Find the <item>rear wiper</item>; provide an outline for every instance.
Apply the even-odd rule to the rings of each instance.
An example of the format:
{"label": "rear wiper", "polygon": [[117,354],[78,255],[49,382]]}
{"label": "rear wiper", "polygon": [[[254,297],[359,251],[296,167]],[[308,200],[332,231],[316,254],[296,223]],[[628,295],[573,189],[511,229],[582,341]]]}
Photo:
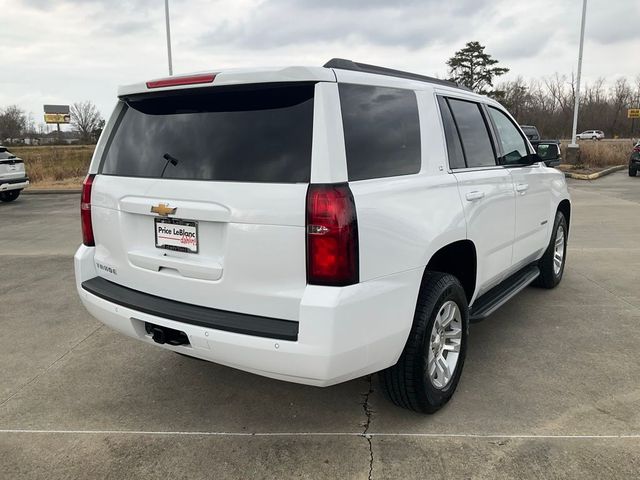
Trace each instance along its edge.
{"label": "rear wiper", "polygon": [[162,178],[164,175],[166,169],[170,162],[173,166],[176,166],[179,162],[179,160],[168,153],[164,153],[163,157],[166,161],[166,162],[160,176]]}

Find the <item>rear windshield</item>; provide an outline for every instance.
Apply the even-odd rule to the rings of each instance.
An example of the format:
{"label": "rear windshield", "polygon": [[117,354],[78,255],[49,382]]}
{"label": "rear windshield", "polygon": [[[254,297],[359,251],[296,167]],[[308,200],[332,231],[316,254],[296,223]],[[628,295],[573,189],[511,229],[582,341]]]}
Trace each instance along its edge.
{"label": "rear windshield", "polygon": [[204,89],[154,98],[150,97],[129,100],[106,147],[101,170],[101,174],[135,177],[223,181],[284,183],[308,182],[310,178],[311,158],[314,84],[297,84],[293,86],[272,86],[222,90]]}
{"label": "rear windshield", "polygon": [[15,158],[15,156],[11,153],[4,147],[0,147],[0,160],[7,159]]}

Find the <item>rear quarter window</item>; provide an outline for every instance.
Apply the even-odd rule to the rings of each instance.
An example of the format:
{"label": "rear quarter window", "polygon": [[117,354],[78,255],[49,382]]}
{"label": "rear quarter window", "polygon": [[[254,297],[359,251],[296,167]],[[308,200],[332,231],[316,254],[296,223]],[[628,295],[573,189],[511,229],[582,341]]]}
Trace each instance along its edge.
{"label": "rear quarter window", "polygon": [[171,93],[161,96],[142,95],[128,100],[105,150],[101,170],[101,174],[134,177],[272,183],[297,183],[310,181],[313,120],[313,100],[315,84],[294,84],[296,85],[197,89]]}
{"label": "rear quarter window", "polygon": [[418,110],[416,97],[414,91],[394,88],[349,84],[339,84],[339,91],[342,115],[349,180],[359,180],[413,174],[420,172],[421,162],[421,149]]}

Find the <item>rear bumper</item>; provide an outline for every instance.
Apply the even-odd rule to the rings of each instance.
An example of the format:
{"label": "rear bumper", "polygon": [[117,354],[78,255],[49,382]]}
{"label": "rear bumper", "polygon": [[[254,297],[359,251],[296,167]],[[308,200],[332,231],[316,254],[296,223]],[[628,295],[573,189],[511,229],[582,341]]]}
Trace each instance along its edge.
{"label": "rear bumper", "polygon": [[0,179],[0,192],[5,191],[20,189],[26,188],[29,184],[29,178],[25,176],[25,177],[14,178],[8,179]]}
{"label": "rear bumper", "polygon": [[640,155],[632,155],[630,158],[630,164],[637,165],[635,166],[640,166]]}
{"label": "rear bumper", "polygon": [[[147,322],[185,332],[191,344],[187,346],[158,345],[164,348],[254,373],[291,382],[320,386],[328,386],[377,371],[395,364],[403,349],[412,323],[422,272],[420,268],[342,288],[315,286],[307,286],[300,303],[297,341],[259,336],[256,331],[243,333],[178,321],[160,310],[143,309],[114,298],[108,300],[85,289],[82,284],[97,276],[93,257],[95,248],[81,246],[74,257],[77,289],[83,303],[89,312],[100,321],[126,335],[156,345],[143,326]],[[243,325],[243,317],[259,317],[255,311],[248,315],[231,312],[224,312],[234,315],[237,323]]]}

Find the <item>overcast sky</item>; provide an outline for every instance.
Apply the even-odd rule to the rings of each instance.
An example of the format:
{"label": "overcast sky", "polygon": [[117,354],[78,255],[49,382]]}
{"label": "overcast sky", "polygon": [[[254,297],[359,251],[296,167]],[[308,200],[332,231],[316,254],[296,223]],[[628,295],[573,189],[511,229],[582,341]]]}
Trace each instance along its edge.
{"label": "overcast sky", "polygon": [[[479,40],[501,64],[510,68],[507,80],[518,76],[539,78],[557,72],[570,75],[576,69],[581,7],[581,0],[216,0],[171,0],[171,15],[174,73],[267,65],[320,65],[334,56],[442,77],[447,75],[445,61],[468,41]],[[117,86],[167,75],[164,0],[0,0],[0,107],[16,103],[40,122],[44,102],[65,104],[91,99],[107,117],[113,107]],[[603,76],[610,82],[623,75],[632,80],[640,73],[640,0],[589,0],[583,72],[586,82]]]}

